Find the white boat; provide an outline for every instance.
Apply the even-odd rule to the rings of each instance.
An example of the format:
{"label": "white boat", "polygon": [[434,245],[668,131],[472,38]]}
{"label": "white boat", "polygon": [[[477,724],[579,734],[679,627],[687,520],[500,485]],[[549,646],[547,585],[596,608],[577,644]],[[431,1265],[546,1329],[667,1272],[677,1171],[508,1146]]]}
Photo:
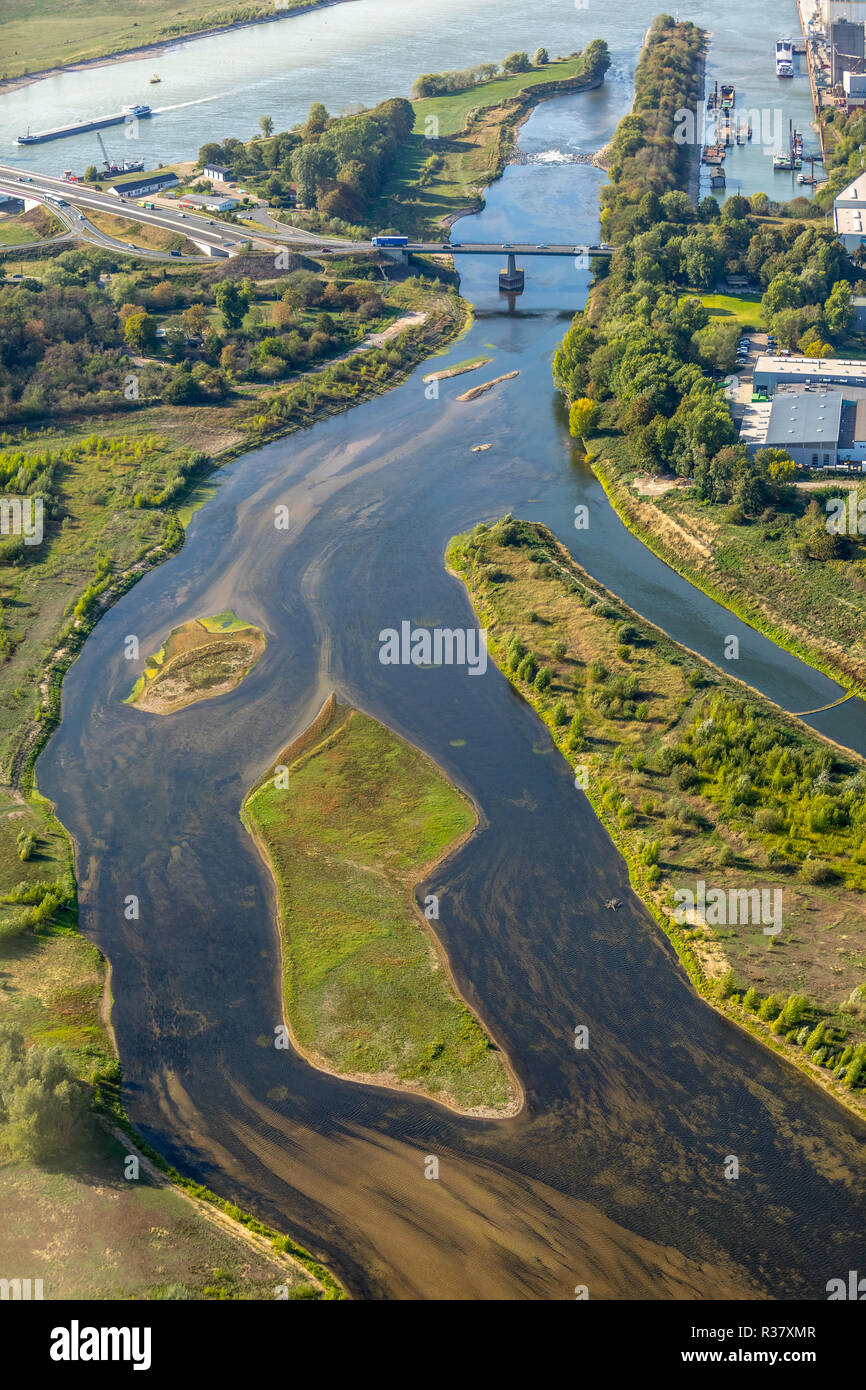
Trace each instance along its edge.
{"label": "white boat", "polygon": [[793,69],[793,41],[789,39],[779,39],[776,44],[776,69],[777,77],[792,78],[794,74]]}

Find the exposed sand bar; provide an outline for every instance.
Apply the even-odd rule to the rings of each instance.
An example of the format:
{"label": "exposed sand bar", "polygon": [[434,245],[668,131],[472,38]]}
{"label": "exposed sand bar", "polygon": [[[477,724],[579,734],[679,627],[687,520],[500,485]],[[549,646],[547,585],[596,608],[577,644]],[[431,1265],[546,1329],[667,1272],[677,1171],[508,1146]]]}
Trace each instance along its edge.
{"label": "exposed sand bar", "polygon": [[494,358],[487,356],[456,364],[446,369],[429,373],[422,378],[424,382],[444,380],[477,370],[491,362]]}
{"label": "exposed sand bar", "polygon": [[473,400],[489,391],[499,383],[515,378],[519,375],[519,371],[515,370],[472,388],[457,397],[457,400],[463,402]]}

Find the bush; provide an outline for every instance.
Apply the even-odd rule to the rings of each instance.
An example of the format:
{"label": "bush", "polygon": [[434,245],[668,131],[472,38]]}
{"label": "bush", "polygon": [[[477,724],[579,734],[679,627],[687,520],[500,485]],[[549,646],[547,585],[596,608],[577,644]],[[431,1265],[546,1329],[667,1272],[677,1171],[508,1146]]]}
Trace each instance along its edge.
{"label": "bush", "polygon": [[587,669],[590,681],[594,683],[601,683],[606,678],[607,672],[607,668],[602,660],[596,657],[589,665]]}
{"label": "bush", "polygon": [[823,883],[835,877],[835,873],[828,862],[820,858],[807,858],[800,867],[800,877],[805,883],[814,885]]}
{"label": "bush", "polygon": [[0,1025],[0,1139],[6,1149],[17,1157],[36,1162],[52,1159],[68,1151],[78,1137],[88,1112],[85,1089],[75,1076],[65,1056],[59,1048],[26,1047],[22,1034],[9,1025]]}
{"label": "bush", "polygon": [[564,701],[558,701],[554,708],[553,715],[554,725],[558,727],[564,726],[568,721],[568,713]]}
{"label": "bush", "polygon": [[535,687],[541,694],[550,688],[552,682],[553,673],[550,667],[543,667],[537,673],[535,677],[534,684]]}

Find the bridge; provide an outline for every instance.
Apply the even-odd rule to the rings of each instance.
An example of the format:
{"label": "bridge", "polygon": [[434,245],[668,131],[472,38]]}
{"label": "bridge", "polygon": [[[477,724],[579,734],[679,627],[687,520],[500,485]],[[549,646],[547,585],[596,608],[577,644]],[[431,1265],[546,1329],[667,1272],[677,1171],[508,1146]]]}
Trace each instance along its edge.
{"label": "bridge", "polygon": [[0,193],[7,193],[31,203],[47,203],[65,229],[55,240],[81,239],[126,254],[156,260],[168,260],[170,252],[137,247],[102,229],[88,219],[91,214],[107,213],[178,234],[193,242],[201,254],[182,257],[186,262],[198,262],[208,257],[232,255],[247,243],[268,251],[291,250],[311,254],[385,255],[405,263],[410,255],[494,255],[507,258],[498,278],[502,290],[518,293],[524,289],[524,270],[517,265],[516,257],[565,257],[578,260],[580,269],[589,269],[591,258],[611,256],[611,246],[533,243],[491,243],[452,241],[410,241],[400,246],[380,246],[312,232],[276,221],[265,209],[251,209],[247,225],[233,224],[190,211],[161,206],[141,209],[136,201],[101,192],[82,184],[0,163]]}

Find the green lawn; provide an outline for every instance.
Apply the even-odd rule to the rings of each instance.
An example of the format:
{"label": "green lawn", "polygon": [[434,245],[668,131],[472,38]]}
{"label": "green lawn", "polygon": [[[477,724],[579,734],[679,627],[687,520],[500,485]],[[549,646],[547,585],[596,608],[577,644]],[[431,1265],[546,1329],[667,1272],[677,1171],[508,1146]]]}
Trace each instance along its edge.
{"label": "green lawn", "polygon": [[434,117],[438,120],[440,136],[453,134],[462,129],[470,111],[487,109],[515,96],[523,89],[543,82],[561,80],[572,77],[582,70],[582,56],[578,55],[517,74],[492,80],[455,93],[416,100],[412,103],[416,114],[415,131],[424,136],[429,118]]}
{"label": "green lawn", "polygon": [[33,229],[13,221],[0,221],[0,244],[7,246],[16,246],[29,244],[39,239]]}
{"label": "green lawn", "polygon": [[713,317],[734,318],[742,327],[756,329],[761,327],[760,296],[756,295],[735,296],[724,294],[700,294],[701,301]]}
{"label": "green lawn", "polygon": [[264,849],[277,883],[279,924],[283,941],[285,1013],[300,1047],[315,1062],[333,1071],[415,1087],[467,1110],[478,1106],[499,1114],[510,1105],[511,1089],[503,1061],[470,1011],[457,997],[413,901],[414,884],[471,830],[476,818],[470,804],[424,755],[370,718],[332,699],[306,735],[276,760],[289,768],[286,786],[278,785],[272,769],[245,801],[244,814]]}

